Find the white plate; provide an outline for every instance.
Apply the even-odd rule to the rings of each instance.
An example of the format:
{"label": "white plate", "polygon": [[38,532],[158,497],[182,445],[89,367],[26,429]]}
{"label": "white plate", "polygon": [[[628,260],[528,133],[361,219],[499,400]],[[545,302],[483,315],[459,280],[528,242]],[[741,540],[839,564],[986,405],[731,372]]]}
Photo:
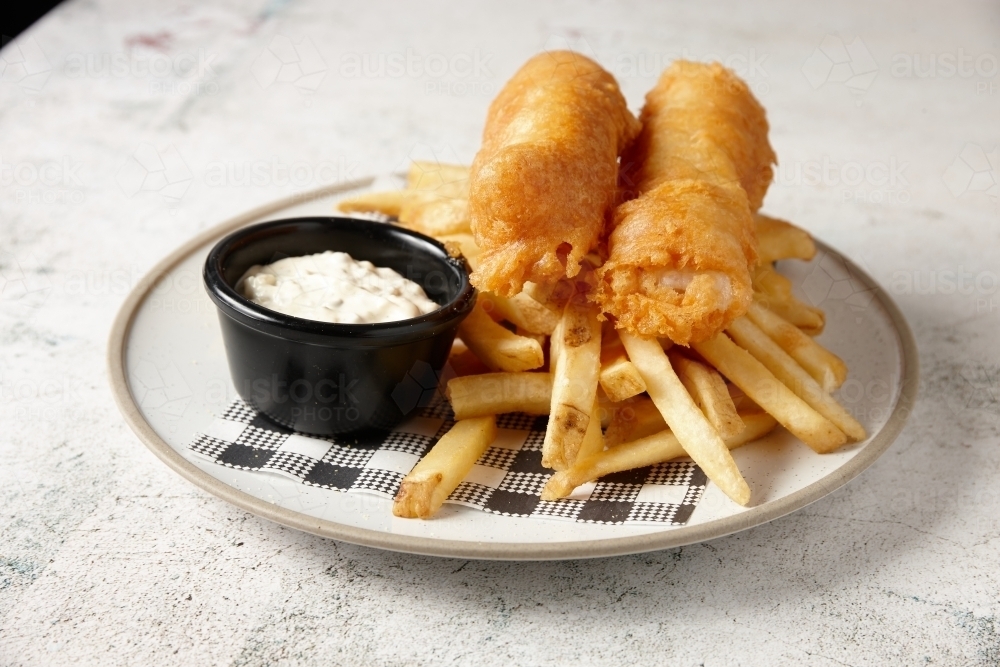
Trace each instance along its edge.
{"label": "white plate", "polygon": [[215,308],[202,288],[201,271],[206,254],[219,238],[239,227],[263,220],[310,215],[331,215],[336,198],[371,185],[369,181],[320,190],[283,200],[222,223],[184,245],[156,266],[126,300],[115,322],[108,347],[110,378],[117,404],[134,432],[160,459],[191,482],[230,503],[275,522],[315,534],[364,545],[413,553],[484,559],[551,559],[608,556],[674,547],[727,535],[783,516],[835,491],[872,464],[897,437],[915,399],[918,372],[916,348],[907,324],[889,297],[862,271],[823,244],[812,262],[787,261],[778,268],[792,280],[801,298],[826,310],[827,325],[819,340],[847,362],[851,375],[837,396],[865,426],[871,438],[828,455],[818,455],[782,429],[733,453],[753,492],[749,508],[730,502],[711,482],[686,526],[598,525],[500,516],[449,504],[431,521],[393,518],[390,499],[311,488],[277,476],[231,469],[199,460],[187,451],[188,444],[237,396],[230,380]]}

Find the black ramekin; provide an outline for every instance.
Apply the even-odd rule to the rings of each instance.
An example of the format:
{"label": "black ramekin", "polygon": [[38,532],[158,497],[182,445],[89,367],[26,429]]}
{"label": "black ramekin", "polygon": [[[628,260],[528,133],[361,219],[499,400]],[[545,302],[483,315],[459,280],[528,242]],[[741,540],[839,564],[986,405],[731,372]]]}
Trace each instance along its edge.
{"label": "black ramekin", "polygon": [[[443,245],[433,238],[386,223],[339,217],[312,217],[272,221],[245,227],[223,238],[209,253],[202,275],[209,295],[216,304],[233,382],[238,393],[246,402],[279,424],[307,434],[326,435],[390,428],[428,402],[433,395],[460,322],[467,316],[477,299],[464,258],[451,258]],[[355,259],[390,268],[421,285],[429,297],[441,305],[440,309],[421,317],[379,324],[334,324],[303,319],[279,313],[255,304],[233,288],[251,265],[271,263],[285,257],[308,255],[329,250],[346,252]]]}

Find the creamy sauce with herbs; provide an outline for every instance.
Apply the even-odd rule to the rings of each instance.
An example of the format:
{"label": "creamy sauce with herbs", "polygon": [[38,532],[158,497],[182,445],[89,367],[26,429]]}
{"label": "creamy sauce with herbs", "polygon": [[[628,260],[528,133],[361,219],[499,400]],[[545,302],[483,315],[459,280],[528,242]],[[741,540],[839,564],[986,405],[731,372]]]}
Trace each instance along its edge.
{"label": "creamy sauce with herbs", "polygon": [[285,258],[265,266],[255,265],[244,274],[236,289],[254,302],[269,309],[296,317],[324,322],[353,324],[390,322],[418,317],[438,309],[440,305],[428,298],[421,286],[389,268],[377,267],[366,261],[355,261],[348,253],[328,251],[319,254]]}

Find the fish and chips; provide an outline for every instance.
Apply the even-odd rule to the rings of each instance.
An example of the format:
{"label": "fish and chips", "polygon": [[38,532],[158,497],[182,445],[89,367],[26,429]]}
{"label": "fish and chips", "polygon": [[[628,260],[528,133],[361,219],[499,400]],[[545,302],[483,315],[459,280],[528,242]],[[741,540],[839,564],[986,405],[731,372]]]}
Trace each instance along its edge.
{"label": "fish and chips", "polygon": [[630,113],[612,74],[581,54],[555,50],[532,58],[513,76],[490,106],[481,148],[470,167],[417,162],[411,166],[404,191],[362,194],[339,203],[340,211],[379,213],[434,237],[468,259],[480,301],[460,328],[450,362],[455,375],[445,389],[457,422],[404,479],[392,510],[398,517],[432,517],[496,436],[496,415],[513,412],[548,416],[541,461],[552,471],[541,498],[554,501],[603,476],[687,456],[732,500],[746,506],[753,493],[729,450],[757,440],[780,425],[820,454],[866,438],[864,427],[831,395],[847,378],[844,362],[813,339],[825,326],[825,313],[796,299],[789,280],[775,270],[777,260],[812,260],[817,247],[808,233],[788,222],[759,213],[775,164],[765,112],[743,81],[722,65],[678,61],[668,67],[648,96],[638,120]]}
{"label": "fish and chips", "polygon": [[545,52],[529,60],[503,88],[488,110],[482,145],[472,165],[469,180],[469,216],[472,232],[482,252],[470,279],[478,289],[509,297],[521,292],[525,281],[550,282],[579,274],[583,258],[596,247],[604,230],[605,214],[616,198],[619,156],[640,129],[612,75],[587,57],[568,51]]}

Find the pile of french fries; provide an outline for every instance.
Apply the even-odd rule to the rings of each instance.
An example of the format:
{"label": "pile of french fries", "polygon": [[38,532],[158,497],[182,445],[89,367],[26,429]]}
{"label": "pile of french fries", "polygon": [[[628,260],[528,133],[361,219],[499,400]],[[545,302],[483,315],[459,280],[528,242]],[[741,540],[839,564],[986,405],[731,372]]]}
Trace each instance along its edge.
{"label": "pile of french fries", "polygon": [[[644,338],[616,330],[585,297],[587,274],[551,285],[529,284],[512,299],[484,292],[461,327],[449,362],[456,375],[445,388],[457,422],[403,480],[393,506],[395,516],[431,518],[496,438],[496,414],[518,412],[549,417],[542,450],[543,465],[555,471],[543,489],[542,500],[553,501],[569,496],[575,488],[609,474],[689,456],[725,494],[745,506],[752,494],[729,451],[770,433],[779,424],[820,454],[866,438],[864,427],[830,395],[846,380],[846,364],[812,338],[823,330],[825,313],[794,298],[789,280],[774,270],[775,260],[812,259],[817,249],[808,233],[787,222],[756,215],[760,263],[753,276],[755,299],[748,312],[715,337],[684,349],[665,339]],[[415,161],[410,169],[405,190],[367,193],[337,203],[341,212],[379,213],[397,219],[399,224],[435,237],[475,267],[479,253],[468,222],[468,167]],[[591,266],[599,265],[599,257],[587,256]]]}

